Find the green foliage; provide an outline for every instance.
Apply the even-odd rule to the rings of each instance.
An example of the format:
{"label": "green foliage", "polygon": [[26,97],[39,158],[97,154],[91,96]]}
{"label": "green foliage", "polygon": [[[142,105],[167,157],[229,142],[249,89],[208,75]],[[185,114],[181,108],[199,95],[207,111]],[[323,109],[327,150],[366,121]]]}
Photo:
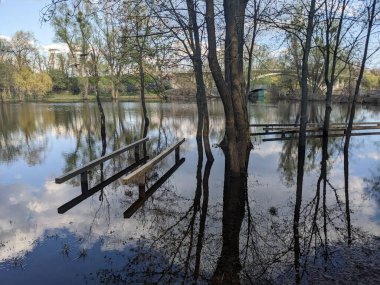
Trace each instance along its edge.
{"label": "green foliage", "polygon": [[375,88],[380,86],[380,76],[375,74],[375,73],[370,72],[366,72],[364,75],[364,77],[362,83],[363,87],[368,88]]}
{"label": "green foliage", "polygon": [[53,86],[52,90],[55,92],[59,92],[64,90],[68,90],[69,88],[69,79],[64,72],[60,71],[62,70],[53,69],[48,72],[53,82]]}
{"label": "green foliage", "polygon": [[34,73],[28,68],[24,67],[14,73],[14,86],[17,91],[17,93],[23,95],[27,98],[33,97],[34,98],[42,97],[46,96],[48,92],[52,90],[53,84],[51,77],[46,73]]}
{"label": "green foliage", "polygon": [[2,98],[10,97],[11,96],[10,91],[13,85],[13,75],[14,69],[12,65],[6,62],[1,62],[0,60],[0,93]]}

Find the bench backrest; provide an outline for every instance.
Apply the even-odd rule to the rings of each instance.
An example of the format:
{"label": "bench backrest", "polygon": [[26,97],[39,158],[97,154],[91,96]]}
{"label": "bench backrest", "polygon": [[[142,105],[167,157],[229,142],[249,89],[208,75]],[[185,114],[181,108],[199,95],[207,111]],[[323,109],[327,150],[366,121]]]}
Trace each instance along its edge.
{"label": "bench backrest", "polygon": [[102,163],[126,151],[139,146],[140,144],[145,143],[150,139],[146,137],[142,139],[141,139],[119,149],[111,153],[94,160],[90,162],[79,168],[73,170],[57,178],[55,178],[55,183],[60,184],[76,176],[81,174]]}

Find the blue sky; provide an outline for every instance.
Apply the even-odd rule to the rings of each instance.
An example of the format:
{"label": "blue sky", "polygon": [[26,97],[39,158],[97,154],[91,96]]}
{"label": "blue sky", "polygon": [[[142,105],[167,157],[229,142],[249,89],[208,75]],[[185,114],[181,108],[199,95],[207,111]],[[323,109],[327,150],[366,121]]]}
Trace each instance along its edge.
{"label": "blue sky", "polygon": [[0,0],[0,35],[4,35],[10,37],[17,31],[21,30],[33,32],[36,38],[40,44],[45,45],[53,43],[54,39],[54,32],[49,23],[41,23],[40,16],[41,9],[51,1],[49,0]]}

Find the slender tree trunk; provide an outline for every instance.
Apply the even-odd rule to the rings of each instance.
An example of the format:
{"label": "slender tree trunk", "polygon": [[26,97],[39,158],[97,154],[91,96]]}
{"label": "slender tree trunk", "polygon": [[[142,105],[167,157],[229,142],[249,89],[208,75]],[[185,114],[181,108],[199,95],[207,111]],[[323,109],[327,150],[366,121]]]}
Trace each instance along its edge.
{"label": "slender tree trunk", "polygon": [[252,33],[252,37],[248,53],[248,65],[247,76],[246,89],[246,93],[247,95],[250,91],[251,85],[250,87],[252,70],[253,52],[256,41],[256,37],[258,25],[258,21],[257,16],[258,18],[257,11],[258,7],[256,6],[256,2],[255,5],[255,9],[253,18],[254,24]]}
{"label": "slender tree trunk", "polygon": [[192,48],[193,54],[192,60],[194,69],[196,83],[197,87],[196,96],[198,112],[198,120],[197,137],[203,137],[204,144],[206,156],[208,160],[213,160],[213,157],[209,140],[209,121],[207,101],[205,84],[204,79],[202,57],[202,53],[200,41],[199,29],[197,19],[196,9],[195,4],[193,0],[186,0],[190,22],[190,29],[192,30],[193,34]]}
{"label": "slender tree trunk", "polygon": [[145,76],[143,62],[143,55],[141,49],[139,52],[139,58],[138,62],[139,66],[140,88],[140,98],[143,114],[145,125],[149,125],[149,119],[147,114],[147,110],[145,100]]}
{"label": "slender tree trunk", "polygon": [[115,84],[113,80],[112,79],[111,86],[111,99],[114,100],[116,99],[116,95]]}
{"label": "slender tree trunk", "polygon": [[324,136],[328,136],[328,132],[330,120],[330,116],[332,109],[332,100],[333,90],[334,84],[337,78],[335,73],[337,64],[338,58],[339,49],[341,41],[341,34],[345,12],[347,2],[344,0],[342,4],[338,25],[336,28],[336,33],[334,41],[334,49],[332,55],[332,62],[330,67],[331,55],[331,40],[333,25],[333,19],[329,15],[329,10],[334,8],[329,7],[327,1],[324,3],[325,7],[325,12],[327,24],[325,34],[326,47],[325,48],[325,63],[324,76],[326,87],[325,115],[323,128],[323,132]]}
{"label": "slender tree trunk", "polygon": [[300,271],[300,250],[299,235],[300,237],[299,229],[300,211],[302,200],[304,169],[306,142],[307,111],[308,87],[308,64],[312,38],[314,27],[314,21],[316,0],[311,0],[306,32],[306,36],[303,53],[301,83],[301,105],[300,128],[298,144],[298,153],[297,176],[297,184],[294,217],[293,230],[295,241],[295,257],[294,262],[296,273],[296,283],[299,284],[301,280]]}
{"label": "slender tree trunk", "polygon": [[370,8],[368,8],[368,18],[367,31],[364,49],[361,65],[358,78],[356,82],[355,91],[352,99],[351,106],[351,110],[348,124],[346,132],[346,136],[344,148],[344,152],[348,152],[349,148],[350,139],[352,131],[353,122],[355,115],[356,101],[358,96],[360,92],[360,87],[363,77],[366,63],[368,55],[368,51],[369,43],[375,18],[376,6],[376,0],[373,0]]}

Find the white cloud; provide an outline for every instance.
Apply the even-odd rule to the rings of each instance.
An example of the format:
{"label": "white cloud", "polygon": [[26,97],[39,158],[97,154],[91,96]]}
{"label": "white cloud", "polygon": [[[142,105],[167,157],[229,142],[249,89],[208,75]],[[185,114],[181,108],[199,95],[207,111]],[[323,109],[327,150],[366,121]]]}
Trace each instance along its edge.
{"label": "white cloud", "polygon": [[262,157],[268,157],[266,156],[277,154],[281,152],[282,150],[282,145],[278,143],[265,143],[267,144],[262,144],[254,149],[254,154],[259,156]]}
{"label": "white cloud", "polygon": [[44,45],[40,47],[43,51],[49,52],[51,50],[56,50],[56,52],[61,52],[65,53],[69,52],[69,49],[66,44],[60,43],[51,43],[53,44]]}
{"label": "white cloud", "polygon": [[5,39],[6,41],[10,41],[11,39],[11,37],[3,35],[0,35],[0,39]]}

